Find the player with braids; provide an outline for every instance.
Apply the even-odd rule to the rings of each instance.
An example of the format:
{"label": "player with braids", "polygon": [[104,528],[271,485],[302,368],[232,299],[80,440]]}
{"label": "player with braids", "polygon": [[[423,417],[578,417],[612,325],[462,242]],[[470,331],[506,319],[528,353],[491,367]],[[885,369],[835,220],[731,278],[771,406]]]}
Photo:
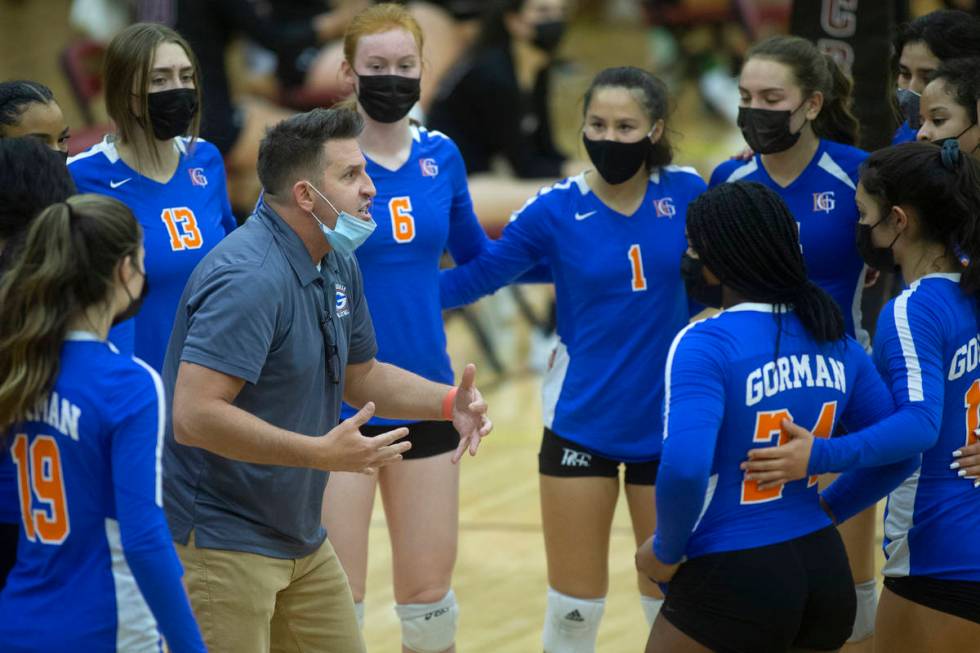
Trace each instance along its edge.
{"label": "player with braids", "polygon": [[845,334],[843,317],[837,303],[808,277],[794,219],[777,193],[762,185],[741,181],[712,188],[689,206],[687,227],[689,247],[683,262],[687,284],[695,297],[716,294],[725,310],[714,317],[688,326],[673,340],[665,372],[664,441],[657,495],[658,532],[637,551],[637,567],[656,581],[669,584],[663,609],[651,632],[647,652],[692,653],[713,650],[752,653],[839,650],[851,632],[856,612],[856,596],[843,542],[819,503],[815,477],[769,488],[746,476],[741,468],[748,448],[782,441],[792,418],[827,438],[843,423],[849,432],[877,423],[895,442],[881,452],[862,440],[852,444],[896,483],[913,468],[909,459],[923,444],[913,425],[890,417],[894,405],[863,347]]}
{"label": "player with braids", "polygon": [[[976,489],[980,468],[974,455],[980,418],[980,344],[978,333],[980,281],[980,163],[960,151],[958,141],[950,139],[941,148],[929,143],[908,143],[876,152],[863,168],[857,197],[862,215],[858,236],[862,254],[870,264],[900,266],[908,289],[886,305],[878,321],[874,350],[875,361],[898,406],[894,418],[915,424],[923,439],[921,465],[916,460],[911,473],[897,482],[877,469],[860,469],[840,477],[822,495],[836,520],[840,522],[889,493],[884,525],[885,583],[876,621],[876,651],[892,653],[971,650],[980,636],[980,563],[968,543],[980,539],[980,494]],[[815,442],[807,432],[791,427],[792,441],[785,446],[751,454],[748,470],[768,485],[817,473],[875,464],[852,444],[876,439],[881,452],[896,447],[896,435],[878,425],[845,438]]]}
{"label": "player with braids", "polygon": [[160,377],[141,360],[120,354],[106,339],[112,322],[129,317],[144,284],[142,230],[129,209],[116,199],[81,194],[48,207],[30,226],[25,242],[0,284],[0,438],[11,451],[16,467],[21,530],[16,563],[0,596],[0,612],[17,617],[0,619],[0,650],[12,653],[42,650],[159,651],[161,632],[172,652],[205,651],[181,578],[182,570],[170,538],[161,503],[161,452],[166,405]]}
{"label": "player with braids", "polygon": [[[852,84],[832,58],[801,37],[776,36],[752,47],[740,72],[739,87],[741,96],[738,123],[747,142],[755,153],[749,161],[727,161],[716,168],[708,186],[741,179],[762,183],[778,193],[787,205],[796,222],[809,277],[835,299],[843,312],[846,332],[867,345],[869,339],[862,327],[861,304],[866,270],[854,244],[854,231],[858,216],[854,201],[859,166],[869,155],[856,147],[859,125],[850,110]],[[858,616],[851,642],[860,642],[872,636],[875,609],[874,558],[874,509],[842,529],[853,574],[858,585]]]}
{"label": "player with braids", "polygon": [[0,138],[31,136],[37,138],[48,147],[67,157],[70,132],[59,104],[55,101],[52,91],[46,86],[35,81],[17,80],[13,81],[0,82]]}

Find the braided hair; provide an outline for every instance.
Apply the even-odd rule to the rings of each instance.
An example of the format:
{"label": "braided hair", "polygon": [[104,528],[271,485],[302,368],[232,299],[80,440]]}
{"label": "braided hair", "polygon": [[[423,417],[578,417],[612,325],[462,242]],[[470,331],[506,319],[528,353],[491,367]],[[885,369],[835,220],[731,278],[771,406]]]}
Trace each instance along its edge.
{"label": "braided hair", "polygon": [[53,93],[48,87],[38,82],[23,80],[0,82],[0,136],[4,135],[5,127],[15,126],[20,123],[21,116],[32,103],[45,104],[50,103],[53,99]]}
{"label": "braided hair", "polygon": [[[691,245],[705,265],[724,284],[749,300],[791,308],[809,334],[819,342],[839,341],[845,334],[844,318],[840,308],[831,297],[808,278],[800,244],[797,224],[782,199],[774,190],[755,182],[738,181],[720,185],[699,196],[688,208],[686,227]],[[779,340],[777,335],[776,349],[778,353]]]}

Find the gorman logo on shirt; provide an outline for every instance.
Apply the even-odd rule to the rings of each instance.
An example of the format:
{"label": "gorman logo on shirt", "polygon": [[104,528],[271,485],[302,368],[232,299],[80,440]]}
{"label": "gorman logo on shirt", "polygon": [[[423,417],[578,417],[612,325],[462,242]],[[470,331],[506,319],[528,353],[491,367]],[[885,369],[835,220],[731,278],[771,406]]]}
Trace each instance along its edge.
{"label": "gorman logo on shirt", "polygon": [[813,193],[813,211],[815,212],[822,211],[826,213],[829,213],[834,210],[836,204],[835,197],[835,193],[832,191],[825,192]]}
{"label": "gorman logo on shirt", "polygon": [[656,213],[656,217],[664,217],[671,218],[676,215],[676,208],[671,197],[664,197],[666,198],[658,199],[653,201]]}
{"label": "gorman logo on shirt", "polygon": [[206,187],[208,183],[206,176],[204,174],[204,169],[199,167],[197,168],[190,168],[188,171],[192,184],[196,186]]}
{"label": "gorman logo on shirt", "polygon": [[338,318],[341,318],[350,315],[350,310],[346,287],[345,285],[338,283],[335,286],[336,293],[335,298],[336,314]]}
{"label": "gorman logo on shirt", "polygon": [[423,176],[432,177],[436,177],[440,171],[434,158],[425,158],[419,160],[420,169]]}

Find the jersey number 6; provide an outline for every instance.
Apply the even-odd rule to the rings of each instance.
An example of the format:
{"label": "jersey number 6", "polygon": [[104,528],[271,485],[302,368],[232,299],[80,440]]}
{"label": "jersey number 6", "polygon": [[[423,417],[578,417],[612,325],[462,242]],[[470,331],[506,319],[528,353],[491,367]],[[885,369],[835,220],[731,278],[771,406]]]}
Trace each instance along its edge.
{"label": "jersey number 6", "polygon": [[[757,413],[755,432],[753,436],[753,444],[770,444],[773,438],[778,434],[778,440],[777,445],[785,444],[788,440],[788,436],[782,431],[781,424],[784,419],[792,420],[792,415],[787,409],[772,411],[761,411]],[[763,490],[758,489],[758,482],[754,480],[743,480],[740,504],[745,505],[767,502],[779,499],[783,496],[783,485]],[[821,438],[830,438],[835,421],[837,406],[837,401],[824,403],[815,425],[812,430],[815,436]],[[808,480],[807,487],[811,487],[817,483],[817,476],[811,476]]]}
{"label": "jersey number 6", "polygon": [[415,234],[415,227],[414,218],[412,214],[412,206],[410,197],[406,196],[393,197],[389,202],[388,205],[392,226],[392,234],[396,243],[405,244],[414,240]]}
{"label": "jersey number 6", "polygon": [[[32,542],[39,540],[46,544],[58,545],[64,542],[70,531],[70,523],[65,492],[59,447],[53,437],[40,434],[29,446],[26,434],[17,434],[12,447],[13,460],[17,468],[18,488],[22,519],[27,539]],[[45,507],[33,508],[33,497]]]}

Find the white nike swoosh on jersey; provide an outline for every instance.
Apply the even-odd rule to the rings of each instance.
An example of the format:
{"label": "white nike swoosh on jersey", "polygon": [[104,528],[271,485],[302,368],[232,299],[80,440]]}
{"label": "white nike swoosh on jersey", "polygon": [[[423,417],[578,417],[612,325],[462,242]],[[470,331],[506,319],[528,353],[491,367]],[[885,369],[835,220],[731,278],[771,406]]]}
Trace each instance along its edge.
{"label": "white nike swoosh on jersey", "polygon": [[118,182],[114,181],[110,181],[110,187],[113,189],[117,188],[131,180],[131,178],[127,178]]}
{"label": "white nike swoosh on jersey", "polygon": [[580,214],[576,212],[575,215],[575,219],[578,221],[584,220],[590,217],[596,213],[598,211],[591,211],[591,212]]}

